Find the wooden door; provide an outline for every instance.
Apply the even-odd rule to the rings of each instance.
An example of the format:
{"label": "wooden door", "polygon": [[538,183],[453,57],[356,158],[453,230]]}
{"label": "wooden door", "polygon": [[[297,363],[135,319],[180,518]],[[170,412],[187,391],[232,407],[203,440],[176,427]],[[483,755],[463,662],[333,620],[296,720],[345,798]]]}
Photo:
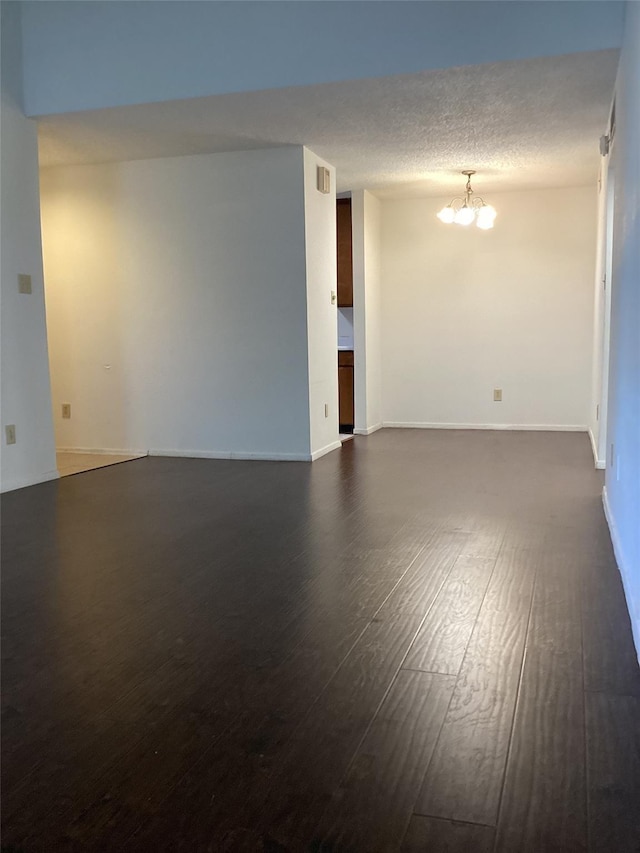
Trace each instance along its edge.
{"label": "wooden door", "polygon": [[339,351],[338,356],[339,403],[339,424],[341,432],[352,432],[354,424],[354,360],[353,351]]}
{"label": "wooden door", "polygon": [[353,269],[352,246],[352,224],[351,199],[337,199],[337,291],[338,307],[353,307]]}

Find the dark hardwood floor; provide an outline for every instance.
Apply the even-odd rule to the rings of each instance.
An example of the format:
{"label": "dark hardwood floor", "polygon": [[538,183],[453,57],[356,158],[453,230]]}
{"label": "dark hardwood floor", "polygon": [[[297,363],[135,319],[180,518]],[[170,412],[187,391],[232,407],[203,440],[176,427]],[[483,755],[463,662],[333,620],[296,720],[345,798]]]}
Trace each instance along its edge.
{"label": "dark hardwood floor", "polygon": [[3,851],[254,851],[494,853],[640,853],[640,674],[601,502],[602,475],[594,470],[585,434],[386,430],[354,440],[314,464],[145,458],[7,494],[2,498]]}

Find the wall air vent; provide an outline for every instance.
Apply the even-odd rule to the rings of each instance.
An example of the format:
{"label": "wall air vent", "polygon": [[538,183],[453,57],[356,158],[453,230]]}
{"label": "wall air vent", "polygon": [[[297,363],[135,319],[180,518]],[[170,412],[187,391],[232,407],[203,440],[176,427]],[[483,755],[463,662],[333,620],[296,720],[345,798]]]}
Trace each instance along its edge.
{"label": "wall air vent", "polygon": [[317,187],[318,191],[324,194],[328,194],[330,191],[330,171],[326,167],[318,166],[317,169]]}

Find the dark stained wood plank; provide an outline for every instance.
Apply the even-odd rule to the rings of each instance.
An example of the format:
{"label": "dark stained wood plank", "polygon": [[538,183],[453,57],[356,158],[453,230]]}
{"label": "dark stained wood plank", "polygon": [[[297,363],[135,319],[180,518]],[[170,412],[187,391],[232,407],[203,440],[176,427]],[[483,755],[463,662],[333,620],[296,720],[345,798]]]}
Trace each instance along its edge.
{"label": "dark stained wood plank", "polygon": [[[84,685],[81,694],[74,697],[72,711],[77,715],[78,727],[73,730],[74,739],[82,733],[82,723],[94,707],[100,707],[102,717],[108,712],[113,687],[122,687],[125,674],[119,660],[129,667],[132,675],[139,671],[157,673],[160,689],[165,690],[172,684],[172,669],[178,664],[177,676],[183,681],[185,665],[191,660],[205,659],[212,662],[211,643],[217,648],[230,639],[247,650],[247,658],[255,665],[276,662],[291,652],[304,636],[315,630],[324,630],[341,619],[347,622],[365,615],[372,615],[421,548],[413,531],[408,540],[402,540],[401,556],[397,556],[395,550],[382,561],[370,560],[369,553],[358,548],[358,559],[334,564],[341,570],[342,587],[327,583],[326,588],[332,594],[327,600],[315,593],[311,610],[305,605],[306,597],[279,594],[276,603],[268,591],[261,596],[259,610],[253,615],[249,606],[245,608],[241,621],[236,632],[234,614],[228,620],[214,621],[211,599],[205,597],[188,613],[189,625],[180,622],[172,632],[172,610],[167,614],[161,631],[145,620],[147,608],[129,635],[118,636],[118,642],[101,654],[82,657],[65,658],[66,673],[53,666],[46,679],[55,681],[48,692],[41,690],[46,698],[55,697],[54,707],[64,706],[66,694],[72,695],[78,680]],[[59,716],[49,707],[43,718],[44,726],[14,740],[21,748],[16,754],[5,751],[5,761],[24,771],[31,770],[30,755],[38,761],[51,752],[50,744],[57,742],[56,727]],[[29,713],[16,715],[11,721],[15,726],[28,722],[33,713],[34,689],[30,681],[26,685],[28,692],[17,701],[9,691],[6,698],[18,709],[27,709]],[[134,641],[142,629],[148,630],[154,640],[142,650],[153,652],[153,657],[143,656]],[[309,572],[304,557],[290,564],[292,569],[302,574]],[[277,610],[281,618],[275,621],[268,615]],[[59,695],[54,674],[60,682],[60,689],[67,692]],[[136,688],[136,681],[131,681],[130,690]],[[425,532],[423,542],[430,534]]]}
{"label": "dark stained wood plank", "polygon": [[520,689],[497,829],[496,853],[511,853],[516,850],[526,853],[580,853],[587,849],[586,793],[586,770],[580,605],[580,558],[574,561],[549,553],[537,576]]}
{"label": "dark stained wood plank", "polygon": [[638,853],[640,849],[640,697],[587,692],[586,697],[586,719],[589,793],[589,850],[595,853],[602,851],[615,851],[619,853]]}
{"label": "dark stained wood plank", "polygon": [[322,818],[312,843],[313,848],[331,850],[363,850],[396,851],[404,835],[425,769],[428,763],[450,699],[455,680],[452,676],[403,671],[399,673],[356,754],[346,777],[334,792],[331,803]]}
{"label": "dark stained wood plank", "polygon": [[[207,716],[187,712],[164,719],[160,725],[153,725],[148,732],[128,730],[123,733],[120,748],[115,748],[113,739],[95,743],[81,755],[76,755],[72,766],[59,791],[51,790],[54,777],[42,778],[35,773],[34,784],[26,793],[24,808],[17,811],[9,818],[13,837],[30,849],[31,845],[37,846],[39,839],[49,839],[52,849],[66,849],[66,845],[81,847],[90,838],[100,838],[104,849],[119,849],[121,842],[130,836],[145,819],[153,816],[166,796],[212,745],[223,739],[229,727],[213,708]],[[47,802],[47,808],[34,809],[34,794],[39,801]],[[62,777],[65,766],[59,770]]]}
{"label": "dark stained wood plank", "polygon": [[[197,714],[207,719],[217,712],[216,706],[207,707],[206,697],[224,695],[226,712],[256,705],[256,713],[244,718],[237,732],[236,759],[239,765],[255,762],[253,746],[246,754],[245,743],[261,744],[260,770],[267,765],[277,747],[285,742],[299,721],[299,709],[318,697],[330,676],[366,626],[366,622],[354,618],[378,587],[368,584],[351,586],[351,582],[329,607],[316,607],[311,623],[307,617],[300,645],[279,668],[256,671],[262,681],[242,687],[242,661],[230,662],[227,679],[210,682],[200,699],[196,696],[188,700],[187,711],[204,701],[204,708]],[[103,755],[89,743],[84,755],[76,750],[79,773],[76,780],[64,772],[64,765],[48,782],[47,798],[60,803],[54,819],[59,822],[66,813],[67,835],[76,837],[79,825],[85,833],[92,828],[115,845],[127,837],[149,813],[149,808],[178,782],[187,765],[196,763],[206,746],[186,730],[184,747],[180,742],[182,723],[167,733],[169,740],[178,741],[178,755],[150,780],[136,770],[120,797],[103,795],[110,788],[109,777],[120,773],[123,753],[139,768],[145,768],[147,753],[157,754],[157,733],[152,733],[151,742],[137,727],[126,737],[128,721],[122,718],[122,710],[116,707],[111,713],[121,730],[116,749]],[[395,576],[407,570],[431,534],[426,524],[419,535],[414,530],[397,542],[398,548],[388,554],[384,564],[387,586],[393,585]],[[195,666],[206,651],[182,645],[179,675],[184,675],[183,662]],[[362,564],[353,578],[368,581],[367,569],[371,568],[375,576],[376,560],[371,561],[367,552],[358,550],[358,559]],[[28,806],[28,794],[33,779],[17,793],[26,792],[27,808],[19,807],[17,820],[34,829]],[[165,671],[158,679],[166,694],[172,684]],[[174,684],[182,700],[188,697],[184,684]],[[141,696],[146,702],[152,684],[144,684]],[[135,691],[128,697],[137,709],[140,698]],[[223,753],[233,751],[227,732]],[[272,712],[265,716],[264,705],[272,707]],[[348,613],[351,599],[358,606]],[[161,731],[160,720],[153,725]]]}
{"label": "dark stained wood plank", "polygon": [[403,613],[407,615],[424,616],[431,607],[452,569],[468,538],[466,533],[444,529],[433,534],[422,551],[392,591],[376,614],[376,618],[385,618],[389,615]]}
{"label": "dark stained wood plank", "polygon": [[323,693],[295,732],[286,753],[263,803],[250,806],[260,811],[259,825],[263,833],[283,844],[295,847],[310,843],[314,829],[324,810],[333,791],[345,772],[400,667],[408,648],[420,625],[420,618],[401,615],[371,623]]}
{"label": "dark stained wood plank", "polygon": [[401,853],[493,853],[495,829],[491,827],[458,822],[418,815],[413,815],[401,848]]}
{"label": "dark stained wood plank", "polygon": [[[350,828],[339,804],[357,793],[352,774],[360,766],[366,783],[393,784],[396,764],[414,757],[401,745],[395,758],[388,744],[404,730],[379,714],[391,699],[395,679],[430,677],[400,669],[408,647],[460,557],[498,558],[458,678],[460,726],[449,742],[443,726],[427,775],[436,768],[439,746],[449,744],[450,783],[441,777],[442,789],[464,814],[489,813],[496,798],[494,783],[505,763],[504,733],[513,714],[514,674],[522,657],[522,619],[532,595],[526,567],[543,567],[532,620],[500,828],[523,826],[501,849],[529,850],[545,840],[544,826],[570,850],[584,838],[579,806],[572,838],[566,819],[568,782],[581,766],[572,734],[561,748],[546,732],[554,719],[563,731],[575,705],[576,672],[583,672],[575,630],[576,603],[582,598],[586,682],[613,691],[630,692],[631,639],[623,624],[619,583],[601,505],[602,474],[594,471],[587,437],[568,434],[387,430],[356,440],[312,465],[150,458],[2,495],[3,844],[29,850],[155,850],[179,851],[308,850],[324,814],[332,835],[347,840]],[[589,745],[590,769],[602,778],[593,792],[595,842],[633,849],[625,798],[635,783],[633,712],[617,706],[593,711],[593,725],[603,742]],[[439,846],[459,840],[462,825],[415,816],[410,826],[429,824]],[[367,751],[387,779],[366,775],[362,747],[380,730],[380,749]],[[491,829],[473,827],[467,849],[480,848]],[[358,809],[361,837],[372,831]],[[523,816],[517,791],[531,801]],[[533,778],[526,776],[527,760],[538,768]]]}
{"label": "dark stained wood plank", "polygon": [[506,764],[535,578],[544,554],[531,536],[526,535],[505,547],[499,557],[468,648],[436,749],[415,808],[415,812],[463,821],[495,825]]}
{"label": "dark stained wood plank", "polygon": [[[180,680],[169,679],[170,673],[160,674],[163,691],[159,696],[155,689],[156,673],[110,711],[111,727],[103,732],[104,740],[82,738],[63,744],[63,755],[75,755],[71,773],[64,762],[42,779],[37,771],[29,776],[4,806],[11,811],[14,834],[22,827],[26,838],[36,830],[44,837],[50,837],[56,824],[65,826],[64,835],[77,840],[86,832],[99,834],[105,844],[117,848],[145,821],[192,767],[200,765],[204,754],[209,756],[208,781],[214,788],[220,803],[243,779],[239,769],[264,772],[300,722],[301,715],[318,696],[364,630],[368,622],[359,620],[340,623],[329,621],[305,639],[279,667],[252,667],[237,660],[215,663],[206,674],[196,652],[179,667]],[[32,813],[31,806],[34,790],[50,804],[46,815]],[[168,700],[173,689],[180,698],[175,705]],[[158,769],[158,755],[164,756]],[[233,754],[232,769],[227,766]]]}
{"label": "dark stained wood plank", "polygon": [[601,691],[631,695],[640,697],[640,668],[632,637],[630,620],[619,571],[615,565],[585,559],[583,565],[583,628],[585,689],[592,691]]}
{"label": "dark stained wood plank", "polygon": [[462,528],[468,533],[468,537],[461,551],[461,556],[484,558],[495,561],[502,547],[505,533],[505,529],[503,521],[485,520],[479,522],[477,518],[461,519]]}
{"label": "dark stained wood plank", "polygon": [[[219,844],[250,824],[260,836],[295,846],[309,840],[335,786],[339,783],[397,671],[420,622],[419,617],[399,617],[369,624],[323,692],[289,738],[268,776],[260,773],[250,778],[237,774],[236,765],[246,766],[245,759],[228,743],[220,756],[206,755],[199,766],[199,773],[185,777],[164,804],[163,813],[146,831],[143,827],[131,843],[152,849],[191,850],[199,844]],[[162,846],[168,838],[174,839],[174,848]],[[230,800],[235,804],[231,815],[228,808]],[[234,760],[229,767],[229,752],[233,754]]]}
{"label": "dark stained wood plank", "polygon": [[[152,806],[164,797],[186,772],[222,735],[239,715],[236,704],[242,693],[247,702],[256,684],[251,672],[238,666],[228,666],[206,676],[202,669],[191,671],[190,683],[170,685],[180,694],[175,702],[158,696],[146,683],[112,710],[112,725],[92,739],[83,734],[74,739],[71,734],[53,750],[56,760],[38,767],[13,790],[7,800],[7,814],[14,836],[55,838],[56,827],[62,828],[61,837],[75,838],[79,842],[83,834],[107,827],[107,817],[120,811],[119,831],[132,819],[134,830]],[[34,804],[38,800],[47,804],[47,808],[34,810]],[[219,696],[225,696],[225,702],[219,702]]]}
{"label": "dark stained wood plank", "polygon": [[482,557],[461,556],[456,561],[444,585],[413,643],[404,664],[405,668],[446,674],[457,675],[496,561]]}

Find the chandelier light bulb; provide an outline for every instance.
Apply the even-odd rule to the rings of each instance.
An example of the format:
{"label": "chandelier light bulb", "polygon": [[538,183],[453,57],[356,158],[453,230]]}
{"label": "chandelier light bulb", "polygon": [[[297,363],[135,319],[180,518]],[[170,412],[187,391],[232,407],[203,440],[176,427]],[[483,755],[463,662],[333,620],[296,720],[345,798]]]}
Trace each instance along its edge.
{"label": "chandelier light bulb", "polygon": [[441,210],[437,215],[440,220],[444,223],[448,224],[454,222],[455,212],[452,207],[448,205]]}
{"label": "chandelier light bulb", "polygon": [[455,215],[454,220],[457,224],[464,225],[469,225],[474,219],[475,213],[470,207],[462,206]]}
{"label": "chandelier light bulb", "polygon": [[478,227],[483,230],[488,230],[494,227],[494,223],[497,213],[494,207],[485,203],[481,197],[474,197],[473,190],[471,186],[471,176],[475,174],[475,170],[465,170],[461,173],[467,178],[464,195],[454,198],[450,203],[437,213],[438,218],[445,224],[456,223],[467,227],[475,220]]}

